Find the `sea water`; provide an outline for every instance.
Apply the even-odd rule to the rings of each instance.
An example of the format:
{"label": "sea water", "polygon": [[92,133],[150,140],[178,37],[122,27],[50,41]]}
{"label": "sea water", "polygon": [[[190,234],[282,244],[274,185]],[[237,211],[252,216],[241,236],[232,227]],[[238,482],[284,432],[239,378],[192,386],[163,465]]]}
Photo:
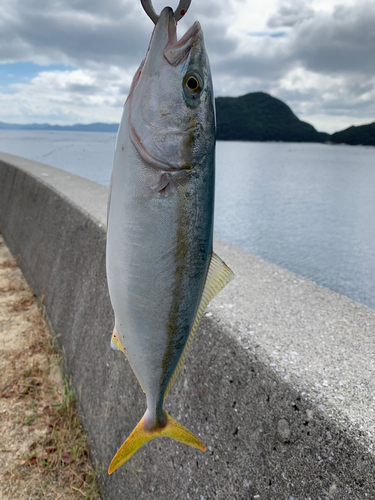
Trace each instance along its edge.
{"label": "sea water", "polygon": [[[220,238],[344,295],[375,309],[375,148],[298,143],[217,142],[217,160],[215,222],[215,235]],[[116,135],[107,133],[23,131],[0,131],[0,151],[18,155],[63,169],[104,185],[109,186]]]}

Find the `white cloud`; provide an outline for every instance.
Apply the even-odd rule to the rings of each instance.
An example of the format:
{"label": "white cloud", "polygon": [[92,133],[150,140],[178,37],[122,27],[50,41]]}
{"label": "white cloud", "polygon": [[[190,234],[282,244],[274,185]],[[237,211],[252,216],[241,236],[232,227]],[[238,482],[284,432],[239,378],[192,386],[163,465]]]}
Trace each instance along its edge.
{"label": "white cloud", "polygon": [[14,94],[0,95],[1,119],[13,123],[34,122],[49,122],[55,124],[88,123],[99,121],[104,122],[119,122],[125,97],[131,83],[133,72],[125,72],[116,67],[110,67],[103,71],[83,70],[61,71],[44,71],[27,83],[18,83],[11,86]]}
{"label": "white cloud", "polygon": [[375,76],[365,82],[360,76],[352,75],[350,78],[335,74],[331,75],[322,74],[297,68],[292,70],[273,86],[270,90],[272,94],[279,97],[290,105],[294,111],[300,118],[314,124],[320,131],[333,132],[349,126],[372,122],[375,118]]}

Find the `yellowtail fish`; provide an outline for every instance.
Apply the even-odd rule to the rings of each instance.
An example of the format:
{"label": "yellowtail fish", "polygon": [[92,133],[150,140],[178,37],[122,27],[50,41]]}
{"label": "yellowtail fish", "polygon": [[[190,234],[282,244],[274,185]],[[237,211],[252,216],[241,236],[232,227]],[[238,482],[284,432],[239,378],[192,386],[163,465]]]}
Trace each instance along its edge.
{"label": "yellowtail fish", "polygon": [[167,414],[163,408],[163,402],[182,365],[207,303],[233,278],[233,273],[212,250],[213,229],[215,141],[215,113],[211,75],[200,24],[196,22],[181,39],[177,41],[175,17],[171,8],[166,7],[158,18],[145,59],[134,77],[118,133],[108,206],[107,273],[110,296],[115,315],[115,325],[111,345],[125,354],[146,396],[147,409],[143,417],[113,458],[108,470],[109,475],[131,457],[144,443],[158,436],[167,436],[204,451],[205,447],[201,440]]}

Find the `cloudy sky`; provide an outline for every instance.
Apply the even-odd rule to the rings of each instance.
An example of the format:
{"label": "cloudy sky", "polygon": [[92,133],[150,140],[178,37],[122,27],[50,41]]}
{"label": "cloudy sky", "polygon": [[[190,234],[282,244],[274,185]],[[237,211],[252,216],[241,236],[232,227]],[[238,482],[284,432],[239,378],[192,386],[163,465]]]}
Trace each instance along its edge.
{"label": "cloudy sky", "polygon": [[[300,118],[311,123],[319,130],[331,132],[356,124],[375,122],[375,1],[370,0],[193,0],[190,9],[179,25],[179,37],[196,19],[201,22],[211,63],[216,96],[236,96],[255,91],[264,91],[285,101]],[[64,124],[120,121],[123,105],[134,73],[145,54],[153,25],[142,9],[139,0],[0,0],[0,121],[16,123],[43,123]],[[160,11],[167,3],[162,0],[154,0],[155,11]],[[177,6],[177,0],[168,2],[173,9]]]}

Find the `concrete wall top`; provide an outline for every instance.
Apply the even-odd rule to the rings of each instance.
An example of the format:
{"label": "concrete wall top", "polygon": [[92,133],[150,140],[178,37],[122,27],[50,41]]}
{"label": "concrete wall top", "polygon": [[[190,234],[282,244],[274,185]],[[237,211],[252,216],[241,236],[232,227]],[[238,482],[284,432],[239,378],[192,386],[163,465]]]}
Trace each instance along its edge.
{"label": "concrete wall top", "polygon": [[138,452],[130,462],[109,478],[104,471],[113,455],[143,414],[145,403],[134,376],[124,359],[108,349],[113,322],[105,281],[105,233],[107,188],[49,166],[0,153],[0,220],[2,233],[13,253],[20,253],[24,274],[36,291],[45,295],[46,312],[53,328],[59,334],[80,400],[81,413],[92,443],[93,458],[102,469],[101,477],[105,498],[117,498],[123,492],[126,498],[250,498],[305,499],[330,498],[351,499],[374,498],[375,408],[375,311],[223,242],[215,240],[215,249],[237,276],[209,305],[183,369],[168,397],[168,412],[202,438],[210,450],[204,455],[171,441],[155,440]]}
{"label": "concrete wall top", "polygon": [[[0,153],[0,164],[5,165],[11,165],[26,172],[31,176],[51,189],[66,199],[68,203],[72,203],[87,213],[87,215],[95,219],[100,224],[105,226],[106,222],[108,188],[81,177],[48,165],[12,155],[3,153]],[[0,205],[6,203],[7,197],[10,192],[4,182],[2,188],[0,184]]]}

